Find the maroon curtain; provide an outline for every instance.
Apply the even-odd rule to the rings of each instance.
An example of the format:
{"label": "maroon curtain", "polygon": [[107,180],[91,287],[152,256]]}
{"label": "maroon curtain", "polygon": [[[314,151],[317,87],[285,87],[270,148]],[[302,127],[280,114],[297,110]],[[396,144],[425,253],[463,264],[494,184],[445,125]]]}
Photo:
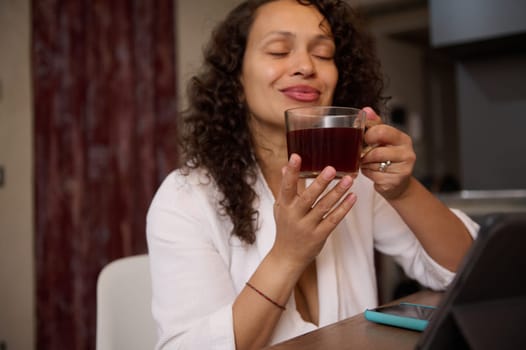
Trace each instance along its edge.
{"label": "maroon curtain", "polygon": [[149,203],[162,178],[175,166],[177,161],[175,68],[174,51],[174,0],[32,0],[32,54],[34,94],[36,217],[37,339],[38,349],[95,349],[96,279],[102,267],[116,258],[146,252],[145,233],[145,217]]}

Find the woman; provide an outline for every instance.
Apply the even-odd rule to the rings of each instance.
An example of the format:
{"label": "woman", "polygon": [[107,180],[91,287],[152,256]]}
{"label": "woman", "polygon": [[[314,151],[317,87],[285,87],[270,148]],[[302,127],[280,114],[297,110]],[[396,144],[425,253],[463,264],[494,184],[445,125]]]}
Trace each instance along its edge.
{"label": "woman", "polygon": [[[250,349],[276,343],[353,315],[376,305],[377,294],[373,256],[374,248],[393,256],[409,275],[430,288],[442,289],[448,284],[477,231],[476,225],[463,214],[445,207],[411,176],[415,158],[410,137],[383,123],[375,112],[381,105],[381,84],[371,42],[357,27],[352,11],[344,1],[250,0],[238,6],[215,31],[206,52],[203,71],[191,81],[189,90],[190,106],[186,116],[183,143],[185,165],[167,177],[153,200],[148,214],[147,231],[153,283],[153,310],[160,332],[158,348],[219,349]],[[366,143],[377,146],[363,157],[361,173],[354,179],[348,176],[335,180],[335,169],[328,165],[316,179],[306,182],[298,177],[302,158],[294,154],[288,160],[284,126],[284,111],[289,108],[312,105],[364,106],[370,126],[365,135]]]}

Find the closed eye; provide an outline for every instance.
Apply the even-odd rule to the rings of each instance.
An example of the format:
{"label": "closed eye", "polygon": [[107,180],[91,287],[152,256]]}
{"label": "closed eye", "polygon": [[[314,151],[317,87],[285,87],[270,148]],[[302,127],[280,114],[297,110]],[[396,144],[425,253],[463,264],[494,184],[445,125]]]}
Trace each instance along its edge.
{"label": "closed eye", "polygon": [[327,61],[331,61],[333,60],[333,56],[319,55],[315,55],[313,56],[319,59]]}
{"label": "closed eye", "polygon": [[268,54],[272,56],[283,56],[288,55],[289,52],[287,51],[270,51]]}
{"label": "closed eye", "polygon": [[268,52],[269,55],[276,57],[284,57],[289,54],[288,53],[288,52]]}

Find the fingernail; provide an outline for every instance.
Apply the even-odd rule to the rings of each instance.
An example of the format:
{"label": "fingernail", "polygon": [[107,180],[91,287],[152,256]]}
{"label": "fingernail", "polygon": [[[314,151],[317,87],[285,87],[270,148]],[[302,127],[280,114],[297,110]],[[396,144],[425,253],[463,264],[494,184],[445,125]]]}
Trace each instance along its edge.
{"label": "fingernail", "polygon": [[371,113],[367,113],[367,119],[371,120],[375,120],[376,118],[376,116],[375,115]]}
{"label": "fingernail", "polygon": [[341,180],[340,184],[342,187],[343,188],[349,188],[352,183],[352,179],[348,176],[344,176]]}
{"label": "fingernail", "polygon": [[289,165],[292,166],[296,166],[298,162],[298,160],[294,155],[291,155],[290,159],[289,157]]}
{"label": "fingernail", "polygon": [[330,167],[326,167],[322,172],[322,178],[328,181],[333,179],[335,175],[335,171],[334,168]]}

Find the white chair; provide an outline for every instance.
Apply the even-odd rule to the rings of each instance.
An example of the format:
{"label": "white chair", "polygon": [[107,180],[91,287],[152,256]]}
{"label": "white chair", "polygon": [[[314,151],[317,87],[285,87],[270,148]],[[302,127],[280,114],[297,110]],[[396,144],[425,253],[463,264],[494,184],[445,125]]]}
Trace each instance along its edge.
{"label": "white chair", "polygon": [[122,349],[131,350],[143,350],[154,349],[157,337],[155,324],[151,312],[151,284],[148,255],[144,254],[118,259],[105,266],[100,273],[97,282],[97,311],[96,350],[118,350]]}

